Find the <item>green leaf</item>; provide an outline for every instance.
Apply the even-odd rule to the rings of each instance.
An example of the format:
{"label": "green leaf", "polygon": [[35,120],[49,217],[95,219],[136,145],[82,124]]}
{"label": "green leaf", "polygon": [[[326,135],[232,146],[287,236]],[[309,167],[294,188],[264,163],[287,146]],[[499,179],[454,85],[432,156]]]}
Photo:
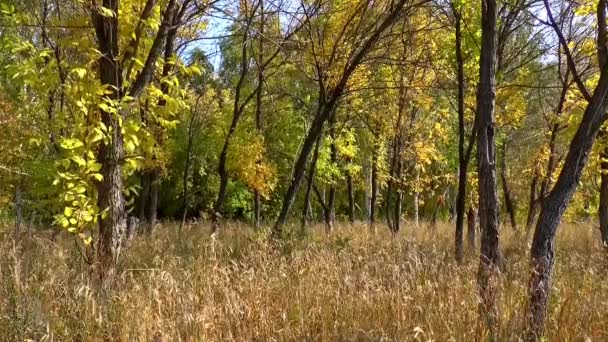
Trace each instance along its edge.
{"label": "green leaf", "polygon": [[64,215],[67,217],[71,217],[73,213],[73,209],[70,207],[65,207],[64,210]]}

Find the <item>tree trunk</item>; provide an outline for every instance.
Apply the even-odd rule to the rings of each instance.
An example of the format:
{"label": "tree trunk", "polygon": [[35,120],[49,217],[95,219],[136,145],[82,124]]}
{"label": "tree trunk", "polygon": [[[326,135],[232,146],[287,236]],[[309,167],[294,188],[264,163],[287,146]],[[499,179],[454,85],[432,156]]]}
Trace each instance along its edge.
{"label": "tree trunk", "polygon": [[145,172],[141,172],[141,178],[140,182],[142,187],[139,198],[139,210],[138,217],[141,223],[145,222],[147,218],[146,214],[147,204],[149,198],[150,190],[150,178],[149,173],[144,171]]}
{"label": "tree trunk", "polygon": [[[335,210],[336,188],[336,179],[330,185],[328,202],[327,203],[328,211],[328,215],[326,215],[326,231],[329,232],[333,231],[335,223]],[[329,119],[329,134],[331,139],[330,154],[331,162],[333,165],[337,165],[337,147],[335,143],[336,139],[336,114],[334,110]]]}
{"label": "tree trunk", "polygon": [[482,0],[482,31],[480,61],[479,81],[477,97],[478,153],[479,210],[481,234],[481,252],[478,276],[478,284],[481,298],[480,313],[494,336],[496,332],[497,312],[498,279],[500,255],[499,247],[498,202],[496,179],[494,124],[496,53],[496,32],[497,12],[495,0]]}
{"label": "tree trunk", "polygon": [[459,9],[452,3],[452,8],[455,19],[455,41],[456,43],[455,50],[457,66],[458,94],[458,152],[459,157],[458,180],[458,186],[455,209],[456,226],[455,233],[455,255],[457,263],[462,263],[463,259],[463,246],[464,224],[465,210],[467,193],[466,189],[468,172],[468,167],[471,156],[475,138],[475,126],[471,135],[468,147],[465,153],[465,137],[466,133],[465,126],[465,89],[464,60],[462,52],[462,32],[461,28],[462,20],[462,15]]}
{"label": "tree trunk", "polygon": [[[97,259],[99,263],[99,275],[103,285],[111,284],[120,252],[122,242],[126,227],[125,201],[122,192],[123,185],[121,164],[123,157],[123,137],[121,128],[116,114],[101,110],[101,120],[111,131],[111,141],[106,144],[101,144],[98,151],[97,159],[102,165],[100,172],[104,178],[98,183],[98,208],[106,211],[99,221],[99,241],[97,251]],[[118,30],[119,0],[103,0],[103,7],[113,11],[115,15],[110,17],[101,15],[98,8],[94,7],[91,14],[93,19],[98,43],[98,49],[102,56],[98,59],[100,81],[102,85],[107,86],[110,94],[106,95],[110,100],[117,100],[121,98],[120,90],[122,86],[121,78],[115,76],[122,74],[117,60],[119,56],[118,40],[119,36]]]}
{"label": "tree trunk", "polygon": [[387,186],[385,202],[385,213],[386,217],[387,225],[390,231],[394,232],[394,227],[392,223],[390,205],[390,203],[392,195],[392,181],[389,179],[387,182]]}
{"label": "tree trunk", "polygon": [[507,179],[506,168],[506,142],[504,142],[502,148],[501,176],[501,180],[503,189],[503,193],[505,202],[506,210],[509,216],[512,228],[515,231],[517,231],[516,214],[515,212],[516,210],[515,204],[512,199]]}
{"label": "tree trunk", "polygon": [[469,251],[475,251],[476,247],[476,238],[477,220],[478,214],[476,210],[472,205],[467,212],[467,221],[468,225],[467,232],[467,243]]}
{"label": "tree trunk", "polygon": [[539,173],[537,168],[535,171],[533,177],[530,184],[529,195],[530,198],[529,201],[528,211],[526,223],[526,240],[528,238],[536,217],[536,213],[538,206],[537,189],[539,178]]}
{"label": "tree trunk", "polygon": [[158,202],[158,198],[160,187],[161,177],[161,172],[159,168],[154,168],[150,174],[150,191],[149,195],[146,221],[147,227],[146,225],[147,234],[151,235],[154,231],[157,221]]}
{"label": "tree trunk", "polygon": [[[529,285],[528,328],[526,336],[526,340],[538,340],[544,335],[547,307],[551,286],[551,275],[554,262],[554,241],[558,226],[579,182],[593,144],[602,125],[606,118],[606,98],[608,90],[608,69],[602,61],[599,81],[590,99],[579,126],[571,142],[559,176],[553,188],[543,201],[540,214],[537,222],[531,249],[531,272]],[[605,23],[605,0],[600,0],[598,7],[598,17],[602,17]]]}
{"label": "tree trunk", "polygon": [[290,184],[284,196],[282,207],[273,229],[272,237],[277,238],[281,236],[283,226],[286,222],[288,214],[302,181],[307,161],[315,141],[321,133],[324,123],[334,111],[338,101],[343,94],[349,80],[351,76],[367,54],[384,32],[398,20],[405,7],[405,0],[399,0],[391,9],[385,18],[379,21],[379,23],[366,39],[361,42],[356,52],[347,64],[335,87],[330,91],[326,101],[326,92],[324,88],[319,92],[323,95],[319,100],[317,113],[306,136],[301,150],[296,160],[293,171]]}
{"label": "tree trunk", "polygon": [[354,223],[355,219],[355,198],[354,193],[353,178],[349,171],[348,173],[347,171],[347,186],[349,205],[349,221],[351,224]]}
{"label": "tree trunk", "polygon": [[322,137],[320,136],[317,140],[313,154],[310,167],[309,166],[308,182],[305,195],[304,208],[303,207],[301,226],[301,230],[304,231],[312,212],[311,203],[311,192],[313,188],[316,169],[316,165],[319,153]]}
{"label": "tree trunk", "polygon": [[608,249],[608,147],[604,147],[600,155],[601,161],[601,180],[598,212],[601,236],[602,245]]}
{"label": "tree trunk", "polygon": [[400,230],[401,215],[402,207],[402,192],[398,190],[396,190],[395,197],[394,216],[393,229],[394,233],[398,233]]}
{"label": "tree trunk", "polygon": [[218,169],[218,174],[220,179],[220,183],[217,198],[214,207],[212,233],[217,232],[219,218],[223,218],[227,187],[229,179],[228,171],[226,168],[227,157],[231,141],[243,112],[244,107],[241,103],[241,94],[244,84],[246,76],[249,70],[248,43],[250,26],[252,19],[253,13],[247,14],[246,25],[244,29],[241,53],[240,75],[235,90],[235,94],[233,106],[232,120],[226,136],[224,142],[222,149],[219,156]]}
{"label": "tree trunk", "polygon": [[191,113],[190,123],[188,129],[188,140],[186,153],[186,157],[183,176],[182,183],[183,188],[182,197],[182,208],[183,206],[182,218],[180,226],[180,230],[182,229],[185,223],[187,215],[188,207],[188,183],[189,171],[191,162],[193,141],[194,135],[193,137],[194,124],[196,119],[194,110],[198,110],[195,108]]}

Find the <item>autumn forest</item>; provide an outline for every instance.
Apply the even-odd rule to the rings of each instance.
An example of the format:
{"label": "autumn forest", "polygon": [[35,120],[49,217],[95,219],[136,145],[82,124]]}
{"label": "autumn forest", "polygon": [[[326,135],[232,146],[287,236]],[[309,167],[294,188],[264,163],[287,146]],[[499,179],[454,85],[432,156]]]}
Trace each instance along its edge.
{"label": "autumn forest", "polygon": [[300,340],[602,341],[608,339],[608,129],[608,0],[0,0],[0,340],[153,341]]}

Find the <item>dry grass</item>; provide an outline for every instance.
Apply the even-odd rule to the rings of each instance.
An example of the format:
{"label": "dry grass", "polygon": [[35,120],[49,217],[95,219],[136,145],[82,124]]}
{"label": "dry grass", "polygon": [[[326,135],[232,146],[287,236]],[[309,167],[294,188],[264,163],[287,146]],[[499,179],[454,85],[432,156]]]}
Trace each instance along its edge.
{"label": "dry grass", "polygon": [[[285,241],[279,248],[270,246],[263,237],[240,227],[227,228],[215,241],[210,240],[207,227],[193,227],[179,235],[173,225],[162,229],[154,238],[139,238],[124,252],[114,290],[105,294],[95,291],[71,239],[64,237],[55,243],[41,233],[15,241],[9,233],[0,236],[0,340],[15,341],[30,339],[146,341],[307,340],[439,340],[467,341],[487,339],[487,331],[478,323],[476,282],[477,256],[468,255],[466,264],[458,267],[453,261],[452,227],[447,225],[432,230],[425,227],[415,228],[407,225],[399,237],[394,238],[382,228],[375,234],[360,226],[341,227],[329,237],[317,228],[308,238]],[[588,226],[563,226],[558,241],[558,251],[548,327],[548,340],[608,340],[608,262],[597,242],[596,231]],[[516,340],[522,330],[528,267],[527,248],[520,238],[505,230],[502,245],[506,260],[500,299],[500,340]]]}

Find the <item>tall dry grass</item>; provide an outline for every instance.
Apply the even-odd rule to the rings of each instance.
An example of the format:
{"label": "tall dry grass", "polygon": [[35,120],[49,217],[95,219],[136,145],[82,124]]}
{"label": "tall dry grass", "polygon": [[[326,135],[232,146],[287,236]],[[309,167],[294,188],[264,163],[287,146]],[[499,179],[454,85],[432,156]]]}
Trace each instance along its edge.
{"label": "tall dry grass", "polygon": [[[54,242],[42,233],[30,234],[16,239],[9,233],[0,234],[0,341],[41,340],[183,341],[350,340],[402,340],[469,341],[487,339],[488,333],[478,320],[476,278],[478,256],[469,254],[463,267],[453,262],[452,225],[441,225],[435,229],[406,225],[399,237],[393,237],[383,228],[374,233],[362,226],[342,226],[329,236],[317,228],[304,239],[293,238],[280,244],[278,248],[267,243],[264,235],[239,226],[228,227],[212,241],[207,225],[192,227],[179,234],[174,226],[168,225],[151,238],[137,238],[123,253],[114,287],[110,292],[96,291],[71,237],[63,236]],[[548,326],[548,340],[608,340],[608,262],[598,243],[597,233],[590,225],[576,226],[563,226],[557,242],[558,250]],[[501,240],[505,261],[500,299],[499,340],[516,340],[523,328],[528,271],[528,249],[522,238],[505,229]]]}

